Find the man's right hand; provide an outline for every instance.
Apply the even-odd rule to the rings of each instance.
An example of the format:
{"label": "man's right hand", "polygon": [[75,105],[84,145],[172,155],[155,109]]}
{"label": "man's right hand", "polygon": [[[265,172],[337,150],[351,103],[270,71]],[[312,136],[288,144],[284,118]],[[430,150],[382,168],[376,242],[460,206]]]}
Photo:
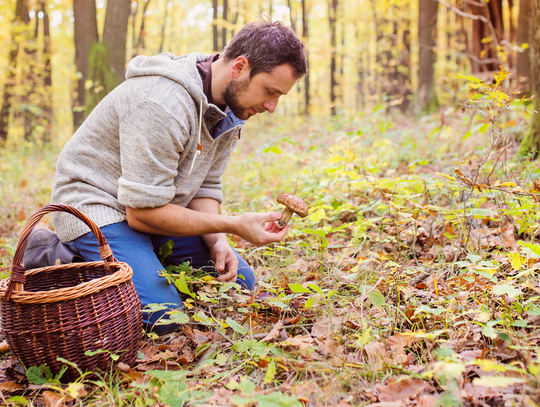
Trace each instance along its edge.
{"label": "man's right hand", "polygon": [[278,212],[261,213],[247,213],[236,217],[236,222],[237,231],[234,233],[257,246],[261,246],[269,243],[281,241],[288,231],[288,226],[280,230],[273,222],[281,218],[282,214]]}

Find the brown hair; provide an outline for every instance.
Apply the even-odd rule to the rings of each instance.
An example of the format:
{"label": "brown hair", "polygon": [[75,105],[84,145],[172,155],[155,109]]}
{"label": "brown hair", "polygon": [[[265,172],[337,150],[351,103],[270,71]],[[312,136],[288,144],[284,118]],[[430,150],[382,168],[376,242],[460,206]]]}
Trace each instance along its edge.
{"label": "brown hair", "polygon": [[293,70],[295,78],[299,78],[307,73],[307,60],[304,48],[304,43],[299,39],[294,31],[280,22],[258,21],[246,25],[232,38],[230,43],[223,50],[222,57],[226,60],[233,60],[240,56],[245,56],[248,60],[251,69],[250,74],[250,78],[259,73],[264,72],[269,73],[277,66],[284,64],[289,64]]}

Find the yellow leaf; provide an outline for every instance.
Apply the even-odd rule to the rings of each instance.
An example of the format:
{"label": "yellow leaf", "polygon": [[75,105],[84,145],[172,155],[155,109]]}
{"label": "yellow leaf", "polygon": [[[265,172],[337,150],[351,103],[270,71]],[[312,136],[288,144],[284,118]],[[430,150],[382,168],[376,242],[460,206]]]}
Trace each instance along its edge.
{"label": "yellow leaf", "polygon": [[450,180],[454,181],[457,179],[453,177],[442,173],[437,172],[436,174],[444,177]]}
{"label": "yellow leaf", "polygon": [[526,264],[527,260],[526,258],[522,257],[519,253],[513,252],[508,254],[511,264],[513,270],[518,271],[521,269],[524,264]]}
{"label": "yellow leaf", "polygon": [[324,209],[321,208],[313,212],[309,215],[309,218],[312,222],[317,223],[326,217],[326,214]]}

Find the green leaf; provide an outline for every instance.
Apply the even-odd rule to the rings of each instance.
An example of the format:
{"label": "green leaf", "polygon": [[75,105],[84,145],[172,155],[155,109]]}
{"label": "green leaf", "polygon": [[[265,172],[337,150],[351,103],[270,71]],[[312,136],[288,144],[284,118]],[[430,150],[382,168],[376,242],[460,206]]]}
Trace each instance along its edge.
{"label": "green leaf", "polygon": [[521,290],[515,287],[510,284],[499,284],[501,285],[497,285],[492,288],[493,293],[497,295],[502,295],[506,294],[510,297],[512,298],[516,298],[522,294]]}
{"label": "green leaf", "polygon": [[308,287],[312,290],[321,295],[324,296],[324,292],[322,290],[318,285],[310,283],[311,284],[307,284],[307,288]]}
{"label": "green leaf", "polygon": [[171,313],[170,312],[169,317],[166,321],[169,323],[180,324],[184,324],[189,323],[190,319],[188,315],[180,311],[175,311]]}
{"label": "green leaf", "polygon": [[281,149],[277,146],[274,145],[264,149],[263,150],[264,153],[272,152],[279,155],[280,153],[281,155]]}
{"label": "green leaf", "polygon": [[529,250],[525,250],[523,251],[527,253],[525,254],[530,254],[532,258],[536,259],[540,258],[540,245],[532,244],[526,242],[520,241],[518,241],[518,246],[521,246]]}
{"label": "green leaf", "polygon": [[29,368],[26,372],[26,376],[28,381],[33,384],[39,385],[44,384],[48,382],[49,381],[42,377],[44,373],[43,367],[47,367],[46,366],[42,364],[41,366],[33,366]]}
{"label": "green leaf", "polygon": [[275,362],[276,361],[272,360],[271,361],[268,365],[264,380],[264,383],[267,384],[272,382],[273,381],[276,374],[276,369]]}
{"label": "green leaf", "polygon": [[167,257],[173,253],[174,246],[174,242],[171,240],[169,240],[160,247],[158,251],[158,257],[161,263],[163,264],[166,257]]}
{"label": "green leaf", "polygon": [[311,293],[311,291],[307,288],[298,283],[289,283],[289,286],[293,293]]}
{"label": "green leaf", "polygon": [[29,405],[29,401],[28,400],[21,396],[14,396],[6,400],[7,402],[12,403],[19,405]]}
{"label": "green leaf", "polygon": [[175,285],[178,290],[183,293],[189,295],[193,298],[197,297],[196,296],[195,294],[190,291],[187,285],[184,272],[180,273],[175,282]]}
{"label": "green leaf", "polygon": [[258,403],[258,407],[302,407],[302,405],[297,399],[297,398],[291,395],[286,395],[279,391],[264,395],[262,394],[255,396],[255,398]]}
{"label": "green leaf", "polygon": [[247,334],[247,333],[246,329],[239,324],[239,323],[234,320],[230,318],[227,318],[225,322],[235,331],[240,334],[243,335]]}
{"label": "green leaf", "polygon": [[386,304],[385,299],[382,293],[377,289],[372,289],[368,294],[368,298],[371,302],[371,303],[377,307],[380,307]]}

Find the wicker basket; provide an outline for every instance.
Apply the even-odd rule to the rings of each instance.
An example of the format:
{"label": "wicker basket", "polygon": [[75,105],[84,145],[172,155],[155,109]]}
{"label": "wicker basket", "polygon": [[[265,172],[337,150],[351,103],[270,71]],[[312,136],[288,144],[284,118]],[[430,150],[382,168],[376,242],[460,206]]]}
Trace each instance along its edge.
{"label": "wicker basket", "polygon": [[[26,367],[46,364],[56,375],[64,364],[56,359],[60,357],[74,363],[83,371],[108,370],[112,362],[111,355],[105,351],[92,356],[86,355],[87,351],[105,350],[120,356],[118,361],[130,365],[135,361],[142,338],[142,318],[140,302],[131,279],[133,272],[129,264],[116,261],[104,236],[91,219],[75,208],[63,205],[48,205],[39,210],[29,219],[24,227],[14,256],[11,277],[0,282],[0,310],[2,335],[7,341],[11,350]],[[56,211],[66,212],[76,216],[88,225],[98,240],[102,261],[66,264],[29,270],[25,270],[22,262],[25,248],[30,232],[44,215]],[[77,379],[80,374],[71,366],[62,377],[61,381]]]}

